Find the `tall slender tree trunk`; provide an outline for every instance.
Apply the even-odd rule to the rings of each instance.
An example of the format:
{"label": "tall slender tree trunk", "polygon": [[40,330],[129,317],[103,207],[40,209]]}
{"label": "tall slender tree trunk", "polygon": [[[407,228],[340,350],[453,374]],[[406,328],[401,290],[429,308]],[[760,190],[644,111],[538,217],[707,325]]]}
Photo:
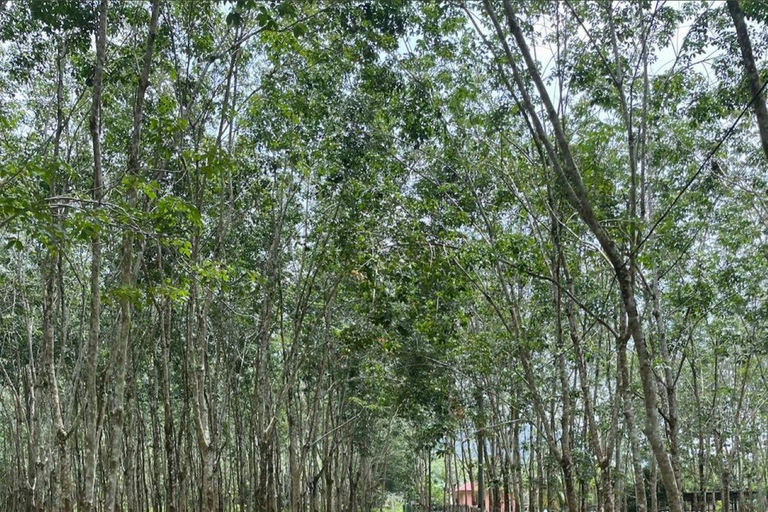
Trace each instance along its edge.
{"label": "tall slender tree trunk", "polygon": [[642,457],[640,452],[641,446],[639,437],[634,420],[634,413],[631,392],[629,385],[630,381],[627,360],[627,355],[626,340],[617,340],[618,360],[617,367],[619,383],[619,389],[617,393],[622,401],[625,423],[630,443],[630,453],[633,472],[633,476],[636,501],[636,508],[637,512],[647,512],[647,505],[644,472],[642,465]]}
{"label": "tall slender tree trunk", "polygon": [[680,471],[679,440],[678,413],[678,404],[676,386],[676,378],[673,370],[674,362],[669,350],[664,323],[661,312],[660,290],[658,272],[655,268],[652,281],[653,305],[653,314],[657,328],[659,354],[664,365],[663,384],[664,392],[663,401],[669,446],[670,458],[679,488],[682,483]]}
{"label": "tall slender tree trunk", "polygon": [[551,235],[554,242],[554,251],[552,255],[553,298],[557,366],[560,383],[560,398],[562,405],[561,428],[561,452],[559,456],[561,466],[563,473],[566,499],[569,512],[577,512],[579,508],[576,493],[571,437],[573,425],[572,416],[571,385],[568,371],[566,365],[566,349],[563,336],[562,316],[563,312],[561,278],[563,264],[560,243],[560,223],[557,217],[557,205],[550,192],[549,197],[551,216]]}
{"label": "tall slender tree trunk", "polygon": [[[101,312],[100,289],[101,255],[101,242],[98,230],[94,230],[91,243],[90,308],[90,312],[85,374],[86,380],[86,401],[84,483],[85,491],[84,506],[87,511],[95,509],[95,492],[101,410],[100,400],[97,390],[97,370],[100,335],[100,316]],[[91,112],[89,124],[92,142],[93,160],[93,189],[92,194],[96,207],[100,208],[103,191],[103,179],[101,141],[101,119],[102,87],[107,38],[108,0],[101,0],[98,9],[98,22],[96,34],[96,60],[93,79]]]}
{"label": "tall slender tree trunk", "polygon": [[766,97],[756,65],[753,53],[752,47],[743,12],[742,12],[739,0],[727,0],[726,3],[737,33],[737,38],[751,93],[754,97],[753,106],[755,113],[763,151],[768,160],[768,107],[766,107]]}
{"label": "tall slender tree trunk", "polygon": [[[121,290],[119,298],[120,318],[117,335],[111,351],[111,369],[114,386],[110,406],[110,448],[109,452],[106,503],[107,512],[122,508],[118,502],[119,490],[119,479],[123,447],[124,427],[124,408],[129,341],[132,324],[132,290],[135,284],[134,257],[134,235],[132,229],[129,225],[123,233],[119,279]],[[144,97],[148,86],[160,9],[160,0],[152,1],[150,22],[140,76],[136,92],[127,173],[130,178],[134,179],[138,177],[140,164],[139,159]],[[128,185],[127,200],[129,211],[135,210],[137,203],[137,195],[136,184],[132,182]]]}
{"label": "tall slender tree trunk", "polygon": [[476,393],[476,399],[478,419],[476,424],[477,430],[477,434],[476,438],[477,444],[477,484],[478,506],[482,512],[486,510],[485,501],[486,490],[485,487],[485,438],[484,434],[485,418],[485,412],[483,392],[479,390]]}

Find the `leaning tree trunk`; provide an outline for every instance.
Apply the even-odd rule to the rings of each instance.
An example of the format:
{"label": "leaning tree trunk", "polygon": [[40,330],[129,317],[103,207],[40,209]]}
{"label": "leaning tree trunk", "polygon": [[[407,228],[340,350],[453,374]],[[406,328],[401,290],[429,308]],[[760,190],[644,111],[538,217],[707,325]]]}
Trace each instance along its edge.
{"label": "leaning tree trunk", "polygon": [[[683,512],[682,499],[664,440],[660,430],[655,381],[650,354],[648,350],[636,299],[632,274],[617,243],[607,232],[595,213],[573,156],[559,117],[518,23],[511,0],[503,0],[505,15],[511,32],[523,57],[529,74],[543,103],[557,143],[557,150],[551,143],[534,107],[523,78],[514,60],[509,62],[524,107],[530,118],[537,135],[544,145],[552,165],[565,189],[570,203],[596,238],[612,266],[618,283],[628,320],[628,329],[634,341],[638,357],[646,417],[645,433],[661,471],[667,492],[670,512]],[[489,1],[485,0],[486,11],[493,14],[493,9]],[[504,38],[504,32],[497,29],[500,38]]]}
{"label": "leaning tree trunk", "polygon": [[737,33],[737,38],[751,93],[754,97],[753,102],[753,106],[756,117],[763,150],[768,160],[768,107],[766,107],[766,101],[765,96],[758,71],[756,66],[751,43],[743,13],[741,9],[739,0],[727,0],[726,3]]}

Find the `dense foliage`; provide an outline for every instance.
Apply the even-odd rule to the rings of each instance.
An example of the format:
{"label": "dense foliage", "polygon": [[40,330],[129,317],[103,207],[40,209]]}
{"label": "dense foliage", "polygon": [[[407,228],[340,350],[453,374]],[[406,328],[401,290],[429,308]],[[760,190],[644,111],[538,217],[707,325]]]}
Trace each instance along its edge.
{"label": "dense foliage", "polygon": [[[405,500],[421,507],[455,504],[459,486],[472,486],[477,504],[498,511],[682,512],[684,491],[734,491],[742,506],[765,512],[768,481],[768,118],[765,99],[768,11],[761,0],[695,1],[526,0],[430,1],[4,0],[0,4],[0,502],[2,510],[261,511],[368,511]],[[716,506],[727,512],[732,492]]]}

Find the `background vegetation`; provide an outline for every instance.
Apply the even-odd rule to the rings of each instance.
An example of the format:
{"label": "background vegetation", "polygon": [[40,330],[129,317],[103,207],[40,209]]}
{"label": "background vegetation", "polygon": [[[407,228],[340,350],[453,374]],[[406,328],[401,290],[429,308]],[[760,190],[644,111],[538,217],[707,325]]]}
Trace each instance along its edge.
{"label": "background vegetation", "polygon": [[457,486],[469,482],[499,510],[601,512],[683,512],[683,491],[733,490],[750,506],[765,511],[768,482],[768,301],[768,115],[765,103],[768,9],[765,2],[565,1],[251,0],[7,0],[0,3],[0,508],[6,510],[149,510],[367,511],[406,501],[422,506],[449,504]]}

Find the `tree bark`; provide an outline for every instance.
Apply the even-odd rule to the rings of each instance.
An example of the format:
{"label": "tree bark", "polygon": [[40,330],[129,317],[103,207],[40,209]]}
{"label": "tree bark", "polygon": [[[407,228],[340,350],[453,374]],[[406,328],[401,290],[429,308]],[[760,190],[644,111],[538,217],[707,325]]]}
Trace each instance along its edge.
{"label": "tree bark", "polygon": [[485,421],[485,414],[484,399],[482,391],[478,390],[476,393],[476,399],[478,419],[476,426],[477,430],[476,441],[477,439],[477,484],[478,506],[481,511],[485,511],[485,497],[486,493],[485,484],[485,437],[484,433]]}
{"label": "tree bark", "polygon": [[636,508],[637,512],[647,512],[647,501],[645,487],[644,471],[642,465],[642,458],[640,452],[640,441],[634,420],[634,413],[630,388],[629,389],[630,380],[627,362],[627,355],[626,340],[618,340],[618,361],[617,366],[619,385],[618,395],[620,400],[622,400],[626,428],[630,442],[631,460],[633,471],[636,502]]}
{"label": "tree bark", "polygon": [[[100,316],[101,312],[100,289],[101,255],[101,243],[99,231],[94,229],[91,242],[90,305],[90,312],[85,375],[86,385],[85,457],[84,462],[85,497],[84,501],[85,509],[89,511],[94,509],[100,416],[100,401],[97,390],[97,368],[100,337]],[[92,101],[89,124],[92,143],[93,159],[93,188],[92,195],[96,208],[100,208],[103,191],[103,178],[101,140],[101,119],[102,87],[107,38],[108,0],[101,0],[98,9],[98,24],[96,34],[96,61],[93,78]]]}
{"label": "tree bark", "polygon": [[[119,279],[121,290],[119,299],[120,311],[120,319],[117,336],[111,352],[111,367],[114,385],[110,408],[110,449],[109,453],[106,504],[107,512],[122,508],[118,502],[119,490],[119,477],[123,447],[124,425],[124,408],[129,341],[132,323],[132,303],[131,292],[135,283],[134,258],[134,235],[132,229],[129,225],[123,233]],[[144,99],[148,85],[159,16],[159,0],[153,0],[149,27],[140,75],[135,98],[127,174],[130,180],[137,179],[140,165],[139,158]],[[128,185],[127,197],[129,210],[133,210],[137,203],[136,183],[132,182]]]}
{"label": "tree bark", "polygon": [[742,55],[742,59],[749,84],[750,91],[754,98],[753,104],[763,151],[768,160],[768,110],[761,80],[756,65],[753,53],[752,47],[743,12],[742,12],[739,0],[727,0],[726,3],[737,33],[737,39]]}

